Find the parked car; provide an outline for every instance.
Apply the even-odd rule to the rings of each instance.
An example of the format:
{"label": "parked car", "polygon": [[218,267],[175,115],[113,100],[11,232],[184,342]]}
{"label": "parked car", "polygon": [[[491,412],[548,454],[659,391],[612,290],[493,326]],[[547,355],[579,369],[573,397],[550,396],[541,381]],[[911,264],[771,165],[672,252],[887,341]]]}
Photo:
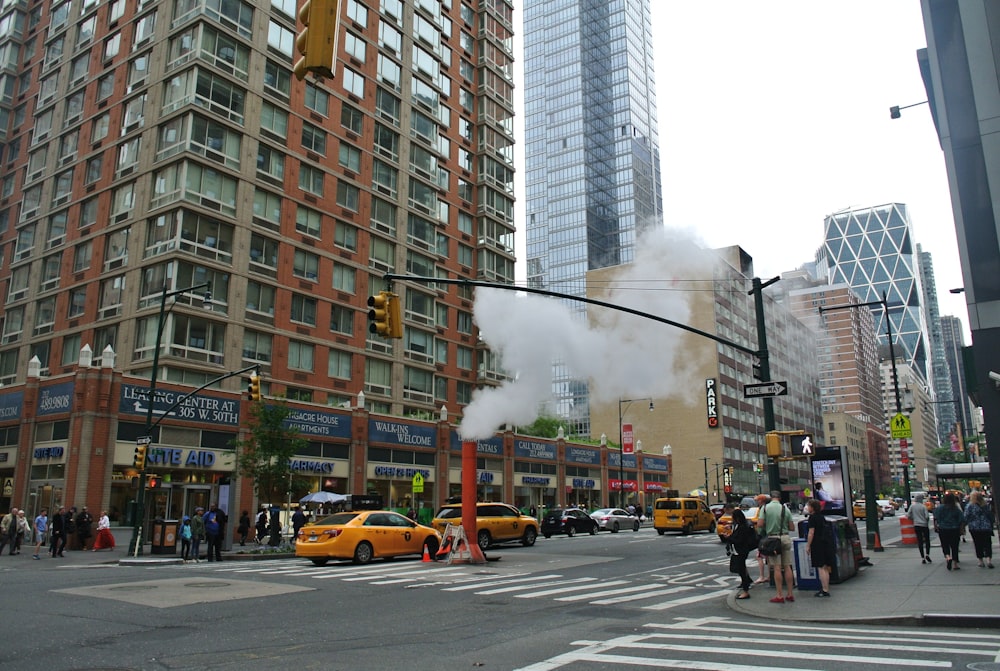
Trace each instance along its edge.
{"label": "parked car", "polygon": [[594,535],[597,533],[599,526],[596,520],[592,519],[584,510],[577,508],[554,508],[547,510],[541,523],[541,533],[545,538],[549,538],[553,535],[564,533],[572,538],[577,532]]}
{"label": "parked car", "polygon": [[440,535],[432,528],[421,525],[398,513],[382,510],[365,510],[337,513],[320,519],[303,527],[300,531],[295,544],[295,556],[310,559],[316,566],[323,566],[331,559],[353,559],[355,563],[366,564],[374,558],[397,556],[422,553],[425,547],[432,557],[440,546]]}
{"label": "parked car", "polygon": [[654,505],[653,518],[654,527],[660,536],[669,530],[680,531],[686,535],[696,531],[705,530],[713,534],[716,529],[716,520],[706,503],[700,498],[660,498],[655,500]]}
{"label": "parked car", "polygon": [[638,531],[641,525],[641,520],[634,515],[621,508],[605,508],[593,511],[590,515],[599,525],[599,530],[605,530],[615,533],[622,529],[626,529],[631,528],[634,532]]}
{"label": "parked car", "polygon": [[[519,540],[524,547],[534,546],[538,533],[538,521],[533,517],[522,514],[516,507],[502,503],[485,503],[481,502],[477,504],[477,543],[484,551],[494,544]],[[434,528],[443,534],[448,524],[461,525],[461,503],[446,505],[439,509],[431,523]]]}
{"label": "parked car", "polygon": [[[866,500],[858,500],[853,503],[853,515],[855,519],[866,519]],[[878,508],[878,519],[881,520],[884,518],[884,513],[880,506]]]}

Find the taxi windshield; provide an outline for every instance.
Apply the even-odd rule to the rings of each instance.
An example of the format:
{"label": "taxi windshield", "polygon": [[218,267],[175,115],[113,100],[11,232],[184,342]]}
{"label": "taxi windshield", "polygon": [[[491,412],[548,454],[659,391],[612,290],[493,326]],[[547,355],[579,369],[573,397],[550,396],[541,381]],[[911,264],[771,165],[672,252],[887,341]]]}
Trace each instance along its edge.
{"label": "taxi windshield", "polygon": [[440,519],[445,519],[456,518],[461,517],[461,506],[455,507],[445,507],[438,511],[436,517]]}

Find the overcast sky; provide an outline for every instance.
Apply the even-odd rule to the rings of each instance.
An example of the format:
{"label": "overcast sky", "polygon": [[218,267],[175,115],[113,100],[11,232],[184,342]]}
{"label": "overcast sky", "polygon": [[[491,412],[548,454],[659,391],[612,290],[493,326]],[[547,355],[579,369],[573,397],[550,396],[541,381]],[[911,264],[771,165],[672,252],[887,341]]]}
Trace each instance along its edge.
{"label": "overcast sky", "polygon": [[932,253],[942,315],[952,313],[968,325],[964,296],[949,294],[948,289],[963,286],[944,161],[927,104],[902,111],[902,118],[891,121],[888,108],[927,100],[914,52],[927,45],[918,0],[839,0],[835,2],[704,0],[651,0],[652,10],[665,220],[668,225],[694,228],[710,246],[741,245],[754,258],[756,275],[766,279],[812,259],[822,239],[824,216],[845,208],[900,202],[908,205],[916,242]]}

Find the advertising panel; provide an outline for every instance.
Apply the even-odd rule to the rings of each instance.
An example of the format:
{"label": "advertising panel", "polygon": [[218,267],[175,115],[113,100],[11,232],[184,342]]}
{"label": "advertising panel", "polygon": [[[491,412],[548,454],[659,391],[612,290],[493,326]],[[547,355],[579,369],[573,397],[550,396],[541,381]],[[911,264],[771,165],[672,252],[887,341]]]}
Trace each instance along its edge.
{"label": "advertising panel", "polygon": [[848,498],[845,494],[849,489],[846,480],[847,470],[845,462],[845,456],[841,447],[827,447],[817,451],[816,456],[811,460],[813,487],[813,497],[821,502],[825,516],[836,515],[848,516]]}

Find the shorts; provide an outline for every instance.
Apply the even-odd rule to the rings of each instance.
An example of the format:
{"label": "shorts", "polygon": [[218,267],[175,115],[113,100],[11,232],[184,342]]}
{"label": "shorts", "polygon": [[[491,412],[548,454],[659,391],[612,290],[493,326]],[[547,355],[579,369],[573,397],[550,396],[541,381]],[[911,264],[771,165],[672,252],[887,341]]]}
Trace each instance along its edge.
{"label": "shorts", "polygon": [[792,538],[787,534],[781,534],[781,551],[780,555],[772,556],[766,558],[769,566],[793,566],[792,549]]}

